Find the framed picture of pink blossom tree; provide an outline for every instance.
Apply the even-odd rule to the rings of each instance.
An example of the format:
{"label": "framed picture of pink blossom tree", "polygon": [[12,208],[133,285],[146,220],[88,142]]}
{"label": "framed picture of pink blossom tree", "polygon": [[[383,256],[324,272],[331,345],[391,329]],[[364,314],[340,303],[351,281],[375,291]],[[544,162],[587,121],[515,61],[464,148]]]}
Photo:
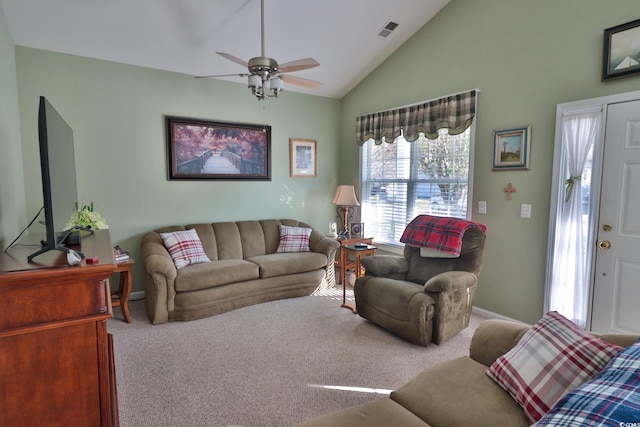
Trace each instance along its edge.
{"label": "framed picture of pink blossom tree", "polygon": [[168,158],[168,180],[271,180],[271,126],[258,124],[248,124],[166,116],[166,123]]}

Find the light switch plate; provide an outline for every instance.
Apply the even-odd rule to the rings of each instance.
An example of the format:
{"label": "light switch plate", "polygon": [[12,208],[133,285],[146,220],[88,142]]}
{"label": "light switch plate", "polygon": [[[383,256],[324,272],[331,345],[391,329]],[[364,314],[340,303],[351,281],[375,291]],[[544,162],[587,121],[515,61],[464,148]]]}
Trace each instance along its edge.
{"label": "light switch plate", "polygon": [[478,204],[478,213],[481,214],[486,214],[487,212],[487,208],[486,201],[479,201]]}
{"label": "light switch plate", "polygon": [[521,204],[521,212],[520,214],[521,218],[530,219],[531,217],[531,204]]}

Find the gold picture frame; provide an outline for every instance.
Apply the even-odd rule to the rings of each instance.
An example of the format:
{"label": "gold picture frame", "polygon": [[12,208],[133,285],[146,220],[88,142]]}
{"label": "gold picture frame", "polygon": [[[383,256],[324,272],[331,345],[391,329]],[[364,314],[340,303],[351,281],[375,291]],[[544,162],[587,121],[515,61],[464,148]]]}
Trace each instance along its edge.
{"label": "gold picture frame", "polygon": [[306,139],[290,138],[290,177],[316,177],[317,159],[317,144],[316,140]]}

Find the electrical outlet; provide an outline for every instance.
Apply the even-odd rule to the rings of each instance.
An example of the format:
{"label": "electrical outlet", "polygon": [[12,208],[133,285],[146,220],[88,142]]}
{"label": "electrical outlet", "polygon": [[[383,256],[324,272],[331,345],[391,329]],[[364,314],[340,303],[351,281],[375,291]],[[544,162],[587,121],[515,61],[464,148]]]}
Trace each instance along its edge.
{"label": "electrical outlet", "polygon": [[521,218],[530,219],[531,217],[531,204],[521,204],[521,211],[520,216]]}
{"label": "electrical outlet", "polygon": [[478,213],[481,214],[486,214],[487,212],[487,206],[486,201],[479,201],[478,204]]}

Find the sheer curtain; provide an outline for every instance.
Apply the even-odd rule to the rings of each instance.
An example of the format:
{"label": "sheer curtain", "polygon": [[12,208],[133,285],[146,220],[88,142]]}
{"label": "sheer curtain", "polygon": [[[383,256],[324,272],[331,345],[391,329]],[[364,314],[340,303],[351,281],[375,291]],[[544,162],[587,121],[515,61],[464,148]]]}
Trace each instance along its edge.
{"label": "sheer curtain", "polygon": [[583,229],[583,218],[581,194],[581,179],[589,151],[598,134],[602,115],[600,109],[594,111],[566,114],[562,120],[562,150],[563,166],[560,172],[564,174],[563,187],[564,191],[559,191],[556,218],[556,227],[552,265],[552,276],[548,287],[547,310],[555,310],[582,327],[586,327],[588,311],[590,280]]}

